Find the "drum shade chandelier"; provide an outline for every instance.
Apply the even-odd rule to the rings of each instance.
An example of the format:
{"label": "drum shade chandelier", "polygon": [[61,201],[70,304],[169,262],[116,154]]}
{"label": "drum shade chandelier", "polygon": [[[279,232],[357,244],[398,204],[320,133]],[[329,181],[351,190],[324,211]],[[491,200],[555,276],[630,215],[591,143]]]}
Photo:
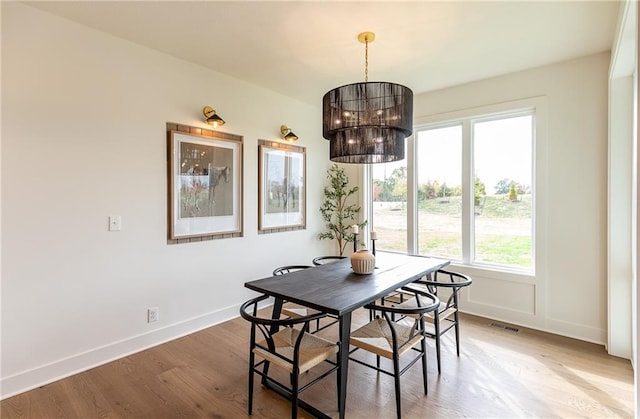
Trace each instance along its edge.
{"label": "drum shade chandelier", "polygon": [[404,159],[405,138],[412,134],[413,111],[413,92],[408,87],[390,82],[368,82],[368,45],[376,38],[373,32],[364,32],[358,35],[358,40],[365,45],[365,82],[345,85],[334,89],[326,93],[323,98],[323,137],[330,141],[330,161],[342,163],[386,163]]}

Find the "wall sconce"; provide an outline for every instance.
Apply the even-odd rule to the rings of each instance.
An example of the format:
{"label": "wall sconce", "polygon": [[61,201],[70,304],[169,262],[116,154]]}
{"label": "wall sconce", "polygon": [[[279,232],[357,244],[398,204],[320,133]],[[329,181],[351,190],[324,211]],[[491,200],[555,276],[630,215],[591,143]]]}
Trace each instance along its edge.
{"label": "wall sconce", "polygon": [[298,140],[298,136],[295,135],[290,128],[289,128],[285,125],[281,125],[281,132],[283,136],[284,140],[292,142]]}
{"label": "wall sconce", "polygon": [[213,108],[209,106],[205,106],[203,109],[203,113],[206,118],[206,120],[207,124],[211,125],[215,128],[225,124],[225,122],[220,116],[216,114],[216,112]]}

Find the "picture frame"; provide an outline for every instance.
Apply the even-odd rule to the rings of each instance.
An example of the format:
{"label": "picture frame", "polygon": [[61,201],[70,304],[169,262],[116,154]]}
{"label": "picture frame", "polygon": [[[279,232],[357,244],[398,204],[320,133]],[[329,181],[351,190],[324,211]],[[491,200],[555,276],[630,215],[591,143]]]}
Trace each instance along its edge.
{"label": "picture frame", "polygon": [[306,151],[304,147],[272,141],[259,140],[259,170],[259,213],[258,226],[261,233],[277,232],[306,229]]}
{"label": "picture frame", "polygon": [[243,145],[243,137],[214,131],[197,129],[196,133],[170,129],[168,138],[169,216],[168,239],[172,240],[189,239],[188,241],[242,236]]}

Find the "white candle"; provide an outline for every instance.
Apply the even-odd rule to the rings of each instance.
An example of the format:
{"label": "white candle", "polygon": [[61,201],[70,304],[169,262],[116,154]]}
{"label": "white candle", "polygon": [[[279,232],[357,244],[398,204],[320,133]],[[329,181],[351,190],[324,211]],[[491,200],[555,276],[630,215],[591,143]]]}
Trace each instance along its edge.
{"label": "white candle", "polygon": [[375,231],[371,231],[370,235],[370,239],[373,240],[377,240],[377,233]]}
{"label": "white candle", "polygon": [[352,230],[353,234],[357,234],[359,233],[359,229],[358,225],[353,224],[355,225],[352,226]]}

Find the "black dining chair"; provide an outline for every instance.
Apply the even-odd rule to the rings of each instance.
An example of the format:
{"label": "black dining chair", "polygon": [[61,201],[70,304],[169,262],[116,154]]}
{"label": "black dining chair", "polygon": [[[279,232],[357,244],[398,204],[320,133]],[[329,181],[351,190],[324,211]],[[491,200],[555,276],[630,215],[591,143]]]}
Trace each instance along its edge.
{"label": "black dining chair", "polygon": [[[322,313],[302,317],[283,319],[274,319],[270,317],[263,317],[258,314],[258,303],[268,298],[266,294],[243,303],[240,309],[240,316],[251,323],[249,363],[248,398],[248,414],[252,415],[254,380],[255,375],[261,376],[263,385],[272,386],[278,391],[283,391],[291,398],[291,418],[297,418],[300,393],[327,376],[335,372],[338,381],[340,367],[339,344],[309,333],[309,323],[324,317]],[[289,382],[285,383],[277,379],[274,374],[268,374],[271,364],[288,372]],[[308,375],[304,373],[312,369],[319,370],[321,364],[327,365],[317,374]]]}
{"label": "black dining chair", "polygon": [[314,267],[310,265],[284,265],[286,266],[281,266],[273,270],[272,275],[276,276],[277,275],[284,275],[284,274],[298,271]]}
{"label": "black dining chair", "polygon": [[[427,373],[427,346],[425,342],[425,318],[427,314],[436,311],[440,303],[436,296],[423,290],[406,288],[402,290],[412,295],[417,304],[410,308],[401,308],[388,305],[368,304],[365,308],[377,313],[376,318],[360,328],[351,333],[349,343],[356,348],[351,351],[352,355],[360,348],[376,355],[376,365],[350,355],[350,360],[394,377],[397,417],[401,419],[401,394],[400,377],[414,364],[421,359],[422,367],[424,393],[428,394]],[[393,366],[393,372],[380,366],[380,356],[392,360]],[[403,361],[404,365],[401,369],[401,357],[410,351],[418,352],[414,357],[404,356]],[[396,321],[392,318],[392,314],[402,317],[403,321]]]}
{"label": "black dining chair", "polygon": [[[427,322],[427,326],[425,330],[425,335],[435,340],[438,371],[439,375],[441,372],[441,336],[449,330],[454,329],[455,333],[456,349],[457,356],[460,357],[460,348],[459,295],[460,290],[464,287],[471,285],[472,280],[469,276],[456,272],[444,270],[438,270],[433,275],[422,278],[408,285],[408,288],[421,288],[441,298],[441,302],[437,310],[430,314],[425,318]],[[411,297],[393,305],[399,308],[410,308],[416,306],[416,300]],[[439,290],[448,292],[448,296],[444,299],[442,293],[438,294]]]}
{"label": "black dining chair", "polygon": [[320,256],[313,259],[312,262],[314,266],[317,266],[325,264],[330,263],[347,258],[347,256]]}
{"label": "black dining chair", "polygon": [[[284,302],[281,311],[282,314],[292,318],[314,315],[322,312],[302,305],[290,302]],[[275,276],[285,275],[285,274],[302,270],[313,268],[313,266],[307,265],[286,265],[274,269],[273,274]],[[320,318],[316,320],[315,328],[311,333],[316,333],[338,322],[338,318],[331,315],[326,315],[332,320],[325,324],[321,325],[321,320]]]}

